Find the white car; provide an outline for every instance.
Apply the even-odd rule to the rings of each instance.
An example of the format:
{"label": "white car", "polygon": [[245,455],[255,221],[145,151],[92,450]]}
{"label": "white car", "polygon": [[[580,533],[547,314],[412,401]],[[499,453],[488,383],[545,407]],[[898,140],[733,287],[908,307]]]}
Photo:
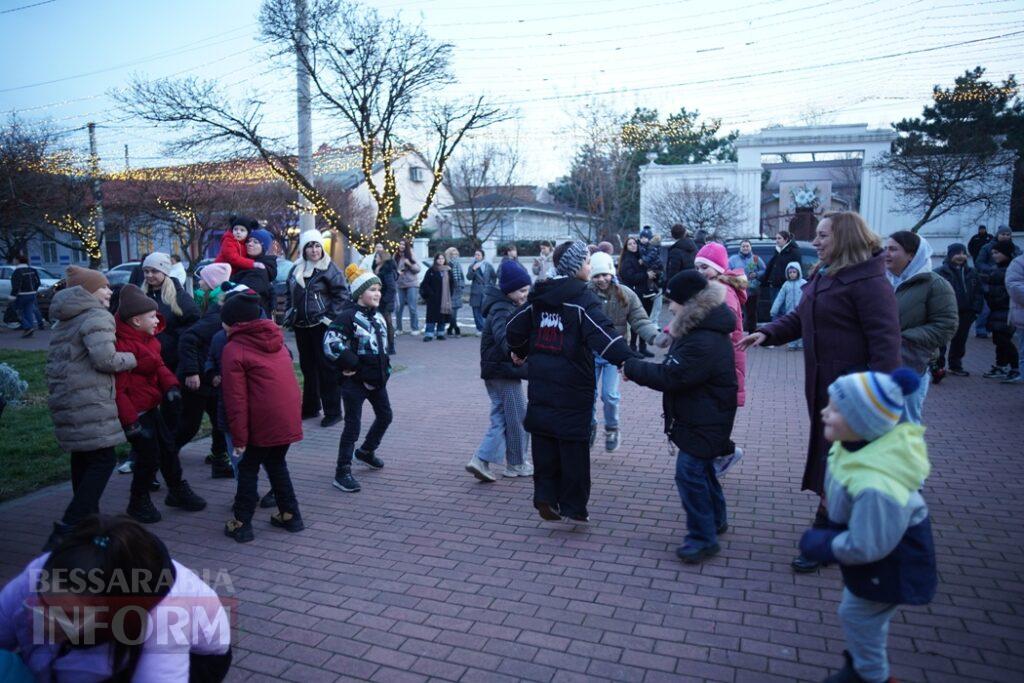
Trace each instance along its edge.
{"label": "white car", "polygon": [[[0,268],[0,303],[4,303],[8,301],[11,293],[11,279],[15,266],[11,265],[2,265]],[[61,278],[38,266],[32,266],[39,273],[41,284],[37,291],[42,291],[52,286],[58,282]]]}

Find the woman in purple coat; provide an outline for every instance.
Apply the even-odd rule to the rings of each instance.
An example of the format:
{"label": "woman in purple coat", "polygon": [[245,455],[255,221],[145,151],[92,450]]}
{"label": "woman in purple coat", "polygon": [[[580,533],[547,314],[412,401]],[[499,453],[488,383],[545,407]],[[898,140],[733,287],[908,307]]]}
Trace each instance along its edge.
{"label": "woman in purple coat", "polygon": [[[827,456],[830,444],[825,438],[819,413],[829,402],[827,387],[840,376],[852,372],[869,370],[889,373],[899,367],[901,338],[898,308],[891,286],[885,276],[885,265],[880,238],[872,232],[861,216],[853,211],[828,215],[818,224],[814,244],[820,261],[810,276],[797,309],[739,341],[739,348],[764,345],[776,346],[802,338],[804,345],[805,375],[805,394],[811,423],[809,444],[802,488],[822,496]],[[797,573],[817,570],[818,563],[800,555],[791,565]],[[827,512],[822,500],[815,517],[815,526],[827,525]]]}

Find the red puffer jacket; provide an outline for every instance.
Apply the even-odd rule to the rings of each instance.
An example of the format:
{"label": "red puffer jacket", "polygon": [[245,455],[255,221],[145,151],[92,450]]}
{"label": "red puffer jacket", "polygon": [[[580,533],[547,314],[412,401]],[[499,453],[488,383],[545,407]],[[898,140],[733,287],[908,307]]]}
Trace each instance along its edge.
{"label": "red puffer jacket", "polygon": [[230,230],[223,235],[220,251],[214,261],[230,264],[232,268],[232,277],[239,271],[255,268],[255,261],[247,257],[244,243],[237,241]]}
{"label": "red puffer jacket", "polygon": [[229,430],[235,447],[243,449],[249,444],[265,447],[285,445],[302,440],[301,397],[291,357],[285,345],[280,328],[272,320],[260,319],[231,326],[222,357],[222,392]]}
{"label": "red puffer jacket", "polygon": [[[133,353],[138,363],[132,370],[115,374],[116,401],[120,423],[126,427],[137,422],[140,415],[159,406],[168,390],[179,386],[179,381],[163,362],[160,343],[155,336],[139,331],[116,316],[116,351]],[[164,330],[164,322],[161,316],[155,335]]]}

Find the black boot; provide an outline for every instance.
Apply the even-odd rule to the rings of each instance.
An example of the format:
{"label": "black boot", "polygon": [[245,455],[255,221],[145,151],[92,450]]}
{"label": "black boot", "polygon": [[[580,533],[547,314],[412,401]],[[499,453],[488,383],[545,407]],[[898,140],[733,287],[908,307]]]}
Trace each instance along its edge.
{"label": "black boot", "polygon": [[228,478],[234,478],[234,471],[231,465],[230,459],[228,455],[224,454],[215,457],[211,464],[211,476],[213,479]]}
{"label": "black boot", "polygon": [[148,524],[161,521],[162,517],[159,511],[154,506],[148,493],[131,496],[128,506],[125,513],[140,523]]}
{"label": "black boot", "polygon": [[53,531],[44,545],[42,549],[43,552],[49,552],[55,550],[61,543],[66,538],[70,535],[73,527],[62,522],[55,522],[53,525]]}
{"label": "black boot", "polygon": [[345,467],[337,473],[333,483],[334,487],[344,492],[354,493],[360,491],[361,487],[357,480],[352,476],[350,467]]}
{"label": "black boot", "polygon": [[357,448],[355,451],[355,458],[366,464],[373,469],[381,469],[384,467],[384,463],[381,459],[377,457],[373,451],[366,451],[361,448]]}
{"label": "black boot", "polygon": [[190,487],[187,481],[183,480],[177,486],[169,487],[169,491],[165,499],[165,505],[172,507],[177,507],[187,511],[193,512],[203,510],[206,506],[206,501],[195,493]]}
{"label": "black boot", "polygon": [[271,516],[270,521],[271,525],[276,527],[281,528],[293,533],[301,531],[305,528],[301,516],[297,513],[280,512]]}

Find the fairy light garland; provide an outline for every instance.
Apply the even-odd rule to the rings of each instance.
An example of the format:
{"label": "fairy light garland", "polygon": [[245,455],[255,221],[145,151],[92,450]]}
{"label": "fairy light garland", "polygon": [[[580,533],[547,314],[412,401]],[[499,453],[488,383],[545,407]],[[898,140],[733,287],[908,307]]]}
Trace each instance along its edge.
{"label": "fairy light garland", "polygon": [[99,261],[102,257],[101,246],[92,224],[96,217],[96,210],[92,209],[89,214],[88,223],[83,223],[69,213],[55,218],[48,214],[44,214],[45,221],[61,231],[71,235],[81,242],[83,250],[92,261]]}
{"label": "fairy light garland", "polygon": [[940,102],[960,102],[989,101],[1004,98],[1008,99],[1016,96],[1019,91],[1017,87],[971,87],[969,88],[955,88],[951,90],[944,90],[937,88],[933,91],[933,100]]}

